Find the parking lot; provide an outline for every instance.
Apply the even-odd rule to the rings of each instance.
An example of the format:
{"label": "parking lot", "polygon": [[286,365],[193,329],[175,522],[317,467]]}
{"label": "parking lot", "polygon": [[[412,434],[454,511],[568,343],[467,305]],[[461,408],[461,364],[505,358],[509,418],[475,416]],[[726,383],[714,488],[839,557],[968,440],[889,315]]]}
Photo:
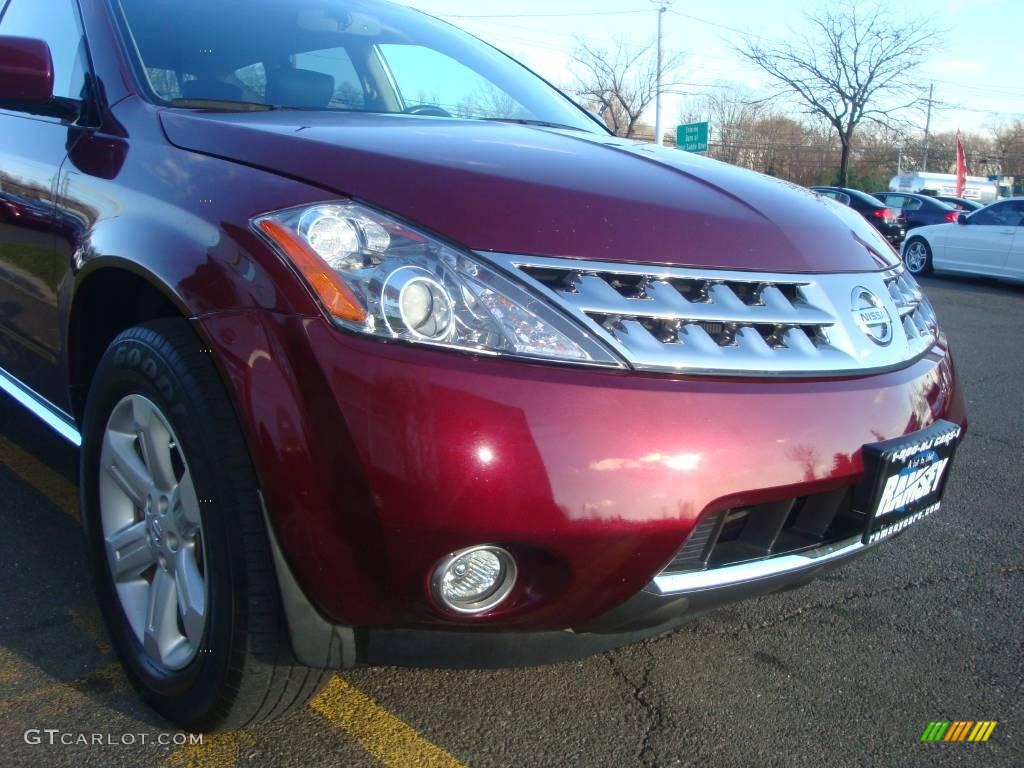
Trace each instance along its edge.
{"label": "parking lot", "polygon": [[[923,282],[954,345],[969,405],[970,432],[960,451],[944,508],[938,515],[836,574],[802,589],[732,607],[667,636],[579,662],[526,670],[488,672],[364,669],[345,672],[304,712],[269,726],[206,738],[202,745],[157,744],[168,727],[141,704],[118,669],[93,606],[76,518],[76,453],[6,400],[0,400],[0,668],[0,764],[30,766],[193,765],[396,766],[951,765],[1024,766],[1024,526],[1020,502],[1024,471],[1024,289],[988,281],[934,277]],[[987,743],[920,743],[925,727],[933,720],[999,721]],[[60,735],[96,734],[113,744],[60,744]],[[54,745],[44,729],[60,729]]]}

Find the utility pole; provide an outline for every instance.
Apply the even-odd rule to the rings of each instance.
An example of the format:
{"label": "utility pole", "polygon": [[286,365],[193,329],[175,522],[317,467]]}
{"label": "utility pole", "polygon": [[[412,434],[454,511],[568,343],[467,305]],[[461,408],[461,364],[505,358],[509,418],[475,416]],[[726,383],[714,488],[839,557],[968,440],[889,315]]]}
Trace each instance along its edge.
{"label": "utility pole", "polygon": [[654,0],[659,3],[658,14],[657,55],[657,90],[656,94],[655,139],[657,147],[663,146],[662,103],[663,45],[663,19],[668,7],[665,0]]}
{"label": "utility pole", "polygon": [[933,100],[934,82],[930,84],[928,101],[927,106],[927,113],[924,140],[924,147],[922,171],[927,172],[929,149],[930,125]]}

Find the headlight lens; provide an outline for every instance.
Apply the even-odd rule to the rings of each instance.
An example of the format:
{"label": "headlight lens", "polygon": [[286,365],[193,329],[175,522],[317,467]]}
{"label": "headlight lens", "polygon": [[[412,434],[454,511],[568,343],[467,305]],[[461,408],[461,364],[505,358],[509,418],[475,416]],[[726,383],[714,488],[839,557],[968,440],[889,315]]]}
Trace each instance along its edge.
{"label": "headlight lens", "polygon": [[488,353],[616,367],[623,366],[599,341],[513,279],[504,275],[480,258],[457,249],[366,206],[350,202],[337,202],[281,211],[254,219],[253,226],[301,271],[335,320],[345,328],[382,338]]}

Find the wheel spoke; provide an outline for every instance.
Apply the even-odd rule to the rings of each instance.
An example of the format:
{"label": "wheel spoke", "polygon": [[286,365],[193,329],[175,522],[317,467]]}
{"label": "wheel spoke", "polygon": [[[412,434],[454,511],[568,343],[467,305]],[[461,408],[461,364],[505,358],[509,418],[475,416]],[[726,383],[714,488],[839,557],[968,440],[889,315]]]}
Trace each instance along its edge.
{"label": "wheel spoke", "polygon": [[177,603],[175,594],[176,590],[174,578],[163,569],[157,568],[150,588],[149,599],[143,645],[148,654],[163,663],[181,638],[177,625]]}
{"label": "wheel spoke", "polygon": [[191,479],[190,471],[186,469],[182,478],[176,487],[172,496],[172,506],[180,533],[185,537],[201,527],[201,518],[198,497]]}
{"label": "wheel spoke", "polygon": [[103,456],[104,466],[117,485],[139,510],[144,508],[149,490],[153,485],[153,480],[148,469],[135,452],[132,437],[114,432],[108,432],[105,442]]}
{"label": "wheel spoke", "polygon": [[163,490],[170,490],[176,483],[171,458],[171,435],[159,417],[155,415],[152,408],[147,401],[138,398],[132,403],[135,426],[145,463],[157,487]]}
{"label": "wheel spoke", "polygon": [[142,573],[156,561],[150,545],[144,522],[136,522],[112,534],[106,538],[107,555],[115,581],[120,582],[138,579]]}
{"label": "wheel spoke", "polygon": [[205,621],[205,585],[196,562],[193,546],[186,546],[177,551],[174,577],[175,577],[178,607],[188,640],[194,646],[201,644]]}

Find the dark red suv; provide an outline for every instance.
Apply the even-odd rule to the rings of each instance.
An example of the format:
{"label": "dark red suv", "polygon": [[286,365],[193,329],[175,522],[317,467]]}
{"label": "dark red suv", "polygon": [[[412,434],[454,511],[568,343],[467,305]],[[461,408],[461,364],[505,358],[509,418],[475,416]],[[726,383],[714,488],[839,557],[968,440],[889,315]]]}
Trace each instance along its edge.
{"label": "dark red suv", "polygon": [[481,666],[530,664],[580,656],[675,626],[710,607],[803,583],[935,511],[966,416],[952,361],[931,307],[886,241],[858,215],[796,187],[696,156],[617,139],[557,90],[487,45],[427,16],[373,0],[0,0],[0,389],[81,449],[82,514],[99,604],[128,675],[149,702],[172,721],[191,729],[236,728],[306,701],[330,669],[363,663]]}

